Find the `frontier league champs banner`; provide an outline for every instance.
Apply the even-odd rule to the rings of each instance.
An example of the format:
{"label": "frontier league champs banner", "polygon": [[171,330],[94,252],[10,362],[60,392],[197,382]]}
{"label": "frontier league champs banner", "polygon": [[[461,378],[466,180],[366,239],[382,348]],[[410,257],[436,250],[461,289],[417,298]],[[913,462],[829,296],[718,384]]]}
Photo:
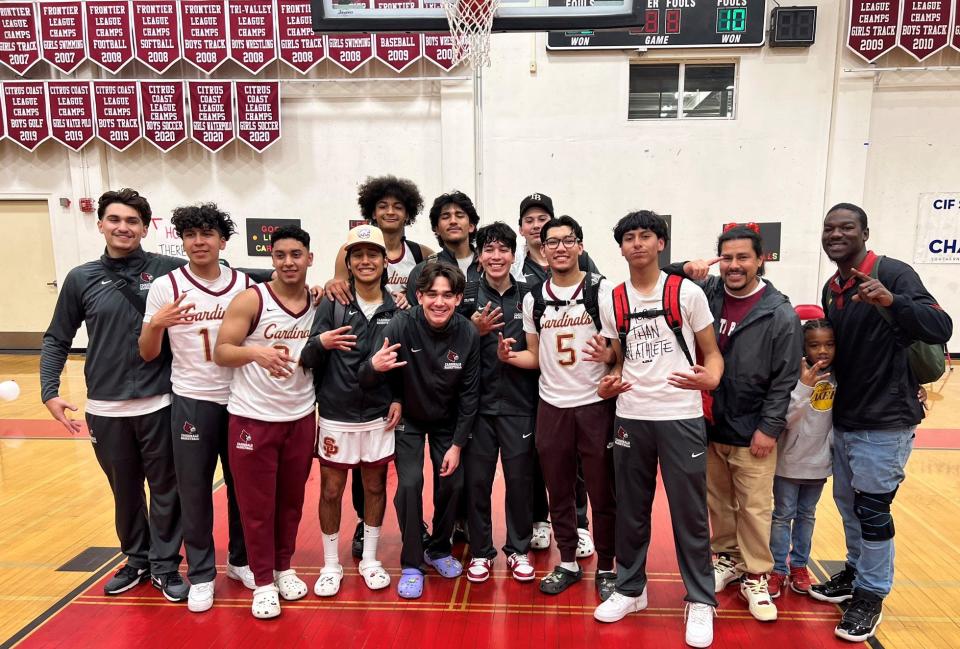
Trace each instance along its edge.
{"label": "frontier league champs banner", "polygon": [[914,263],[943,263],[960,264],[960,192],[955,193],[929,193],[919,194],[918,213],[914,259]]}

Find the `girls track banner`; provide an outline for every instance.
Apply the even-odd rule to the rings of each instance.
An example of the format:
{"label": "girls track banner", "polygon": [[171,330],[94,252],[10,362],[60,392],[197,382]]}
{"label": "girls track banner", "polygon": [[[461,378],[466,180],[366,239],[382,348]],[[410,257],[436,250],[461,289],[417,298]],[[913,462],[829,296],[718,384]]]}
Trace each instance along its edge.
{"label": "girls track banner", "polygon": [[[374,59],[398,74],[423,57],[446,72],[451,69],[452,39],[448,33],[318,34],[313,32],[310,0],[54,0],[16,1],[0,0],[0,63],[22,77],[41,59],[64,74],[71,74],[87,59],[109,74],[117,74],[135,59],[153,72],[163,74],[181,60],[209,75],[229,60],[245,73],[256,74],[278,59],[304,75],[325,58],[351,74]],[[355,0],[371,8],[417,7],[418,1],[433,7],[433,0]],[[960,0],[937,0],[946,5]],[[920,17],[920,30],[927,19]]]}
{"label": "girls track banner", "polygon": [[908,53],[919,62],[950,46],[960,51],[960,23],[957,19],[960,12],[960,0],[850,0],[848,19],[847,47],[867,63],[873,63],[882,56],[898,48]]}

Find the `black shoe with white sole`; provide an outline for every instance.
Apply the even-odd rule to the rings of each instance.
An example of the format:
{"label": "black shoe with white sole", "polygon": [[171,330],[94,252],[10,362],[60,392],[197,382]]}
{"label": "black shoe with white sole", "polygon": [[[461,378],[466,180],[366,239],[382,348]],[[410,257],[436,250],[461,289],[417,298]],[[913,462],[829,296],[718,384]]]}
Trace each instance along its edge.
{"label": "black shoe with white sole", "polygon": [[150,578],[150,574],[146,568],[137,568],[126,564],[117,571],[104,587],[104,591],[105,595],[117,595],[127,591],[146,581]]}
{"label": "black shoe with white sole", "polygon": [[549,595],[556,595],[561,593],[572,585],[581,580],[583,572],[582,568],[575,572],[566,569],[558,565],[548,575],[541,579],[540,586],[540,591]]}
{"label": "black shoe with white sole", "polygon": [[835,629],[835,635],[845,640],[853,642],[863,642],[874,636],[878,626],[882,619],[882,598],[865,590],[859,588],[854,591],[851,601],[843,614],[840,622]]}
{"label": "black shoe with white sole", "polygon": [[180,573],[175,571],[151,576],[151,582],[154,587],[161,591],[166,599],[172,602],[179,602],[187,600],[189,593],[189,587],[184,581]]}
{"label": "black shoe with white sole", "polygon": [[351,544],[351,553],[354,558],[362,558],[364,539],[364,523],[362,520],[357,523]]}
{"label": "black shoe with white sole", "polygon": [[855,569],[846,564],[842,571],[832,575],[828,581],[821,584],[812,585],[807,593],[816,600],[837,604],[849,600],[853,595],[853,583],[855,576]]}

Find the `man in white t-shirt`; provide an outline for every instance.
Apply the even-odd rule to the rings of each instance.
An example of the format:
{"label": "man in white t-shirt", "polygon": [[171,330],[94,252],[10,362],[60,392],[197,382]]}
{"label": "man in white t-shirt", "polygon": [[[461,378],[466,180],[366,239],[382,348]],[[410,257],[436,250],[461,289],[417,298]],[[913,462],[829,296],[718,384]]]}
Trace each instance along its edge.
{"label": "man in white t-shirt", "polygon": [[536,446],[549,496],[550,515],[562,562],[540,582],[540,590],[546,594],[558,594],[581,579],[582,571],[576,561],[578,540],[575,495],[578,455],[592,508],[597,564],[596,588],[602,601],[613,591],[614,529],[616,508],[612,474],[612,452],[608,445],[613,423],[613,403],[598,396],[597,385],[615,359],[612,350],[599,335],[599,296],[612,288],[601,276],[579,270],[578,258],[582,251],[583,230],[572,217],[562,216],[548,222],[541,230],[541,238],[552,276],[524,297],[523,314],[526,350],[515,352],[511,350],[514,338],[501,339],[497,354],[501,361],[526,369],[541,369],[536,429]]}
{"label": "man in white t-shirt", "polygon": [[[687,590],[687,644],[706,648],[711,642],[715,602],[706,500],[706,434],[704,426],[701,391],[716,387],[724,369],[712,326],[713,317],[703,291],[697,285],[678,276],[671,279],[658,268],[658,255],[669,239],[665,219],[650,211],[639,211],[626,215],[617,225],[613,233],[630,268],[630,280],[601,297],[602,335],[613,341],[619,366],[601,381],[600,394],[607,397],[618,394],[614,432],[614,463],[618,506],[616,538],[618,570],[615,592],[594,611],[596,620],[612,623],[647,606],[646,560],[651,534],[651,511],[657,484],[658,461],[668,499],[681,576]],[[698,363],[694,351],[703,359]]]}
{"label": "man in white t-shirt", "polygon": [[248,275],[220,265],[220,253],[235,230],[233,220],[213,203],[175,208],[171,221],[189,259],[189,263],[154,281],[148,293],[139,344],[141,358],[149,362],[160,356],[166,333],[172,353],[171,374],[173,397],[170,421],[174,462],[181,505],[184,544],[186,549],[190,587],[187,608],[195,613],[205,611],[213,606],[216,565],[213,532],[213,478],[219,456],[227,491],[227,514],[229,530],[227,576],[241,581],[249,588],[254,588],[253,575],[247,564],[246,549],[227,450],[227,405],[233,370],[215,365],[212,358],[213,348],[225,310],[234,296],[251,285]]}

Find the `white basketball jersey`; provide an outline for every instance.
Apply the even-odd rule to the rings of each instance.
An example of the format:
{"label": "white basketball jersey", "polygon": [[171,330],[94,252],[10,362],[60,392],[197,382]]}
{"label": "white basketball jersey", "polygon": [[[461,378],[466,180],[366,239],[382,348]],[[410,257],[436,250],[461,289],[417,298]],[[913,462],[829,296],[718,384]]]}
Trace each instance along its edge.
{"label": "white basketball jersey", "polygon": [[[541,320],[541,328],[539,335],[540,397],[549,404],[559,408],[568,408],[586,405],[601,401],[597,391],[600,380],[610,369],[605,364],[584,360],[582,350],[587,347],[587,342],[599,332],[583,303],[558,307],[547,306]],[[543,283],[544,301],[576,301],[583,298],[584,282],[577,286],[559,287],[549,280]],[[534,297],[532,292],[525,296],[523,304],[523,323],[525,333],[537,334],[533,318]],[[600,293],[609,292],[612,288],[609,282],[601,280]]]}
{"label": "white basketball jersey", "polygon": [[225,405],[228,400],[233,369],[217,366],[213,361],[213,349],[226,308],[235,295],[248,287],[250,280],[244,273],[222,266],[219,278],[211,281],[193,275],[184,265],[154,282],[148,295],[144,321],[148,322],[161,307],[174,301],[181,295],[185,296],[181,305],[192,304],[193,308],[186,314],[189,322],[168,328],[167,332],[173,354],[171,369],[171,380],[174,393],[182,397],[213,402]]}
{"label": "white basketball jersey", "polygon": [[399,259],[394,260],[388,259],[388,278],[387,289],[393,294],[405,292],[408,276],[417,263],[408,242],[404,241],[403,253]]}
{"label": "white basketball jersey", "polygon": [[252,287],[259,297],[260,307],[251,332],[244,341],[245,346],[285,347],[291,359],[290,363],[294,374],[284,378],[273,377],[267,370],[253,362],[235,369],[228,404],[228,411],[232,414],[268,422],[295,421],[308,415],[314,410],[315,398],[312,372],[299,366],[300,353],[308,340],[316,309],[308,293],[306,307],[299,313],[289,312],[273,293],[268,283]]}

